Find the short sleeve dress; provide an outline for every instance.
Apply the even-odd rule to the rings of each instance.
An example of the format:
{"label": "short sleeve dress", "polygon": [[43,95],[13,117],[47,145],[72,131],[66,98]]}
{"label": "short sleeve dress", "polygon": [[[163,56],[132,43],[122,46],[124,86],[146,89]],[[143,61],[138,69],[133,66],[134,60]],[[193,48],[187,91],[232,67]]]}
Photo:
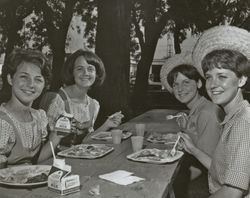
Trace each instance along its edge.
{"label": "short sleeve dress", "polygon": [[62,88],[61,87],[59,91],[55,96],[55,97],[51,102],[48,107],[47,111],[47,115],[50,127],[53,131],[57,118],[58,120],[59,116],[65,113],[69,113],[73,115],[74,118],[77,122],[77,126],[79,130],[87,130],[87,132],[93,132],[94,130],[94,124],[98,114],[100,107],[99,102],[94,99],[93,99],[87,95],[86,97],[87,101],[87,103],[85,104],[76,102],[71,100],[66,91]]}
{"label": "short sleeve dress", "polygon": [[31,109],[32,121],[30,122],[20,122],[5,108],[5,104],[0,105],[0,158],[7,158],[8,165],[27,163],[32,163],[34,159],[39,152],[43,141],[47,134],[47,126],[48,122],[46,114],[43,110],[39,110]]}

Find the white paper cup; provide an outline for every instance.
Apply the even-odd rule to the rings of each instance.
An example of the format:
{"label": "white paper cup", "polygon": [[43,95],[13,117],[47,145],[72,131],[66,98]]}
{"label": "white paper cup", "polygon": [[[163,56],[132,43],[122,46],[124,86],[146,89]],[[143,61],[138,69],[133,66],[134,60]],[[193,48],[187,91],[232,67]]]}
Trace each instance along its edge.
{"label": "white paper cup", "polygon": [[144,137],[145,129],[145,124],[141,123],[139,124],[137,124],[135,125],[136,133],[137,136],[141,136]]}
{"label": "white paper cup", "polygon": [[120,144],[122,139],[122,130],[118,129],[115,129],[111,131],[113,144]]}
{"label": "white paper cup", "polygon": [[133,152],[136,152],[142,149],[143,145],[143,141],[144,137],[140,136],[132,136],[131,139],[132,146]]}

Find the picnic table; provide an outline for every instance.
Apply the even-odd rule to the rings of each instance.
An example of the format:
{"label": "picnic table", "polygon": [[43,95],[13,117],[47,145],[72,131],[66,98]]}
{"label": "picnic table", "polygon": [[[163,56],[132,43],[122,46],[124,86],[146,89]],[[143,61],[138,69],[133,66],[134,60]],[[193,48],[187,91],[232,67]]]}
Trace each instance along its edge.
{"label": "picnic table", "polygon": [[[161,164],[142,163],[128,160],[126,156],[133,153],[130,138],[123,140],[121,144],[112,144],[112,141],[104,141],[93,140],[90,136],[83,142],[89,144],[93,143],[98,144],[108,144],[113,146],[114,150],[110,153],[100,158],[94,159],[86,159],[66,158],[66,164],[71,165],[72,167],[72,173],[80,175],[80,179],[81,187],[80,192],[78,192],[64,196],[64,197],[77,198],[91,198],[95,197],[108,198],[153,198],[174,197],[172,186],[173,180],[178,171],[179,164],[180,160],[171,163]],[[121,125],[119,128],[135,133],[135,123],[146,123],[146,134],[144,142],[144,147],[149,148],[170,149],[169,145],[161,144],[155,144],[147,141],[146,139],[148,135],[155,132],[164,133],[176,133],[180,130],[176,123],[175,119],[171,120],[166,120],[166,115],[178,113],[180,110],[155,109],[148,111]],[[50,191],[46,185],[33,188],[20,188],[17,186],[11,186],[0,185],[0,197],[5,198],[58,198],[62,196],[54,192]],[[118,170],[124,170],[134,173],[134,175],[146,179],[142,181],[127,185],[119,185],[99,178],[100,175],[112,172]],[[90,190],[97,185],[100,187],[100,195],[96,195],[94,196],[89,193]],[[42,164],[52,165],[53,159],[50,159]]]}

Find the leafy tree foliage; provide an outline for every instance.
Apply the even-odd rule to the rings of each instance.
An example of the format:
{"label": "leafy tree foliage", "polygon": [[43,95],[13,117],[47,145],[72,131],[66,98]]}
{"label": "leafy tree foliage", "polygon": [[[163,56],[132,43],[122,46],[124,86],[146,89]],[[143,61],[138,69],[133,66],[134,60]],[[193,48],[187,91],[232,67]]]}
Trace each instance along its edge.
{"label": "leafy tree foliage", "polygon": [[[174,36],[175,46],[175,52],[181,53],[180,44],[186,37],[186,30],[190,29],[194,35],[212,26],[220,24],[227,23],[250,30],[250,0],[141,0],[132,0],[131,22],[126,13],[127,24],[123,21],[118,27],[117,19],[124,20],[118,12],[125,11],[120,7],[126,3],[119,1],[105,0],[109,6],[104,5],[97,0],[1,0],[0,3],[0,53],[5,52],[7,55],[15,46],[24,47],[29,47],[41,49],[48,48],[47,52],[53,56],[53,70],[54,76],[52,86],[53,89],[57,89],[61,84],[60,79],[58,74],[63,63],[65,55],[65,49],[69,41],[68,32],[69,28],[73,28],[70,23],[74,15],[82,15],[82,21],[86,22],[85,32],[84,36],[88,39],[88,43],[87,47],[95,48],[96,38],[96,27],[104,27],[108,24],[107,21],[99,19],[97,25],[97,13],[101,11],[101,16],[107,17],[108,11],[117,16],[116,20],[113,18],[109,19],[116,21],[117,30],[110,26],[113,37],[116,37],[113,32],[119,32],[123,24],[126,29],[129,22],[130,27],[130,32],[125,31],[127,35],[119,33],[127,39],[129,34],[131,38],[130,47],[130,53],[138,62],[136,83],[132,100],[134,107],[143,106],[143,101],[145,101],[148,84],[148,74],[154,55],[156,46],[159,38],[167,32],[172,32]],[[97,51],[105,60],[110,66],[108,79],[114,80],[118,69],[118,74],[125,83],[125,84],[118,85],[127,93],[129,65],[125,48],[123,56],[121,50],[117,46],[127,46],[122,37],[118,37],[115,50],[111,51],[115,54],[119,52],[118,57],[123,63],[116,68],[113,66],[114,62],[111,56],[107,56],[107,52],[111,53],[107,48],[97,47]],[[100,39],[112,41],[107,29]],[[120,76],[121,72],[125,72],[125,76]],[[3,67],[3,78],[5,79],[5,73]],[[76,27],[77,32],[82,28]],[[129,7],[126,12],[131,12]],[[24,18],[26,22],[24,25]]]}
{"label": "leafy tree foliage", "polygon": [[[29,15],[32,11],[33,7],[31,1],[26,0],[24,1],[12,0],[14,1],[8,1],[2,2],[2,6],[0,8],[0,36],[1,34],[0,41],[0,51],[1,55],[4,51],[6,55],[6,56],[11,52],[15,45],[16,46],[21,46],[25,45],[20,34],[19,33],[23,27],[23,19]],[[11,93],[7,90],[10,89],[10,88],[7,82],[5,67],[3,65],[2,72],[2,76],[3,86],[4,88],[1,95],[0,102],[7,100],[10,96],[10,95],[5,93]]]}
{"label": "leafy tree foliage", "polygon": [[132,35],[138,39],[133,38],[133,43],[137,43],[133,47],[133,53],[136,54],[138,61],[136,80],[132,101],[134,107],[145,106],[142,102],[146,95],[148,84],[148,75],[150,67],[151,66],[157,42],[161,35],[169,31],[173,33],[174,37],[174,43],[176,53],[181,53],[180,44],[186,37],[186,30],[191,30],[192,34],[197,34],[210,27],[226,23],[245,28],[249,30],[250,16],[249,12],[250,6],[249,1],[239,0],[231,1],[233,0],[149,0],[145,1],[141,0],[134,0],[134,5],[132,15],[133,30],[137,33]]}

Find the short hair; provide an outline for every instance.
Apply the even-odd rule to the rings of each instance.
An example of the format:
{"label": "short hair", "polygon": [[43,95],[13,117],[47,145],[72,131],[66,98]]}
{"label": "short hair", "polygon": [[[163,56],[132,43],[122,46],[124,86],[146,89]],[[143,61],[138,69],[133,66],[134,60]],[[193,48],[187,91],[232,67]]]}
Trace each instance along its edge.
{"label": "short hair", "polygon": [[194,66],[185,64],[182,64],[177,66],[170,71],[167,77],[168,82],[171,87],[173,87],[173,84],[177,77],[178,73],[182,73],[182,74],[190,79],[195,80],[197,83],[199,80],[203,81],[203,78],[196,68]]}
{"label": "short hair", "polygon": [[7,76],[9,73],[12,78],[15,73],[16,73],[17,69],[18,66],[23,62],[27,62],[32,63],[36,65],[41,69],[41,73],[45,80],[45,86],[43,87],[47,87],[49,85],[51,78],[51,69],[48,61],[46,57],[41,51],[32,49],[26,49],[16,48],[9,54],[5,62],[5,64],[4,68]]}
{"label": "short hair", "polygon": [[96,70],[96,78],[94,83],[93,86],[100,86],[103,82],[105,78],[106,75],[104,65],[102,61],[96,54],[91,51],[80,49],[76,51],[67,58],[63,66],[61,76],[62,74],[62,82],[66,85],[71,85],[75,84],[73,73],[74,67],[75,62],[78,57],[83,56],[88,64],[90,64],[94,66]]}
{"label": "short hair", "polygon": [[250,63],[248,59],[241,53],[237,51],[225,49],[220,49],[222,50],[215,50],[209,53],[203,58],[202,63],[202,69],[204,73],[204,74],[209,70],[214,69],[212,68],[227,69],[233,71],[236,75],[238,77],[247,76],[245,77],[250,77]]}

